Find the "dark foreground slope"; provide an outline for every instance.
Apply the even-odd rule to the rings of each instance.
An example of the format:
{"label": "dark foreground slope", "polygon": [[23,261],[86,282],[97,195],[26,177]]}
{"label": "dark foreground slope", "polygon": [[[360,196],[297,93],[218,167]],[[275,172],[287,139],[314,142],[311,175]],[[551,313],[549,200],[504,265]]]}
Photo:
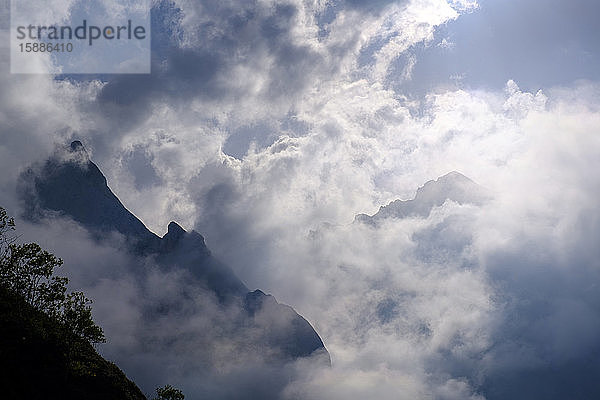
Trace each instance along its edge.
{"label": "dark foreground slope", "polygon": [[54,399],[69,400],[73,399],[100,400],[110,399],[119,400],[141,400],[146,399],[138,387],[114,364],[103,359],[88,342],[74,336],[68,337],[63,327],[45,314],[36,310],[20,298],[0,286],[0,371],[1,399],[50,400]]}
{"label": "dark foreground slope", "polygon": [[145,258],[152,258],[164,271],[185,270],[195,279],[195,284],[212,292],[224,304],[238,304],[245,319],[239,323],[239,334],[244,334],[244,329],[255,329],[257,323],[261,325],[259,331],[265,334],[250,346],[270,354],[279,354],[282,361],[323,353],[329,358],[320,337],[308,322],[290,307],[276,302],[274,298],[259,291],[250,292],[230,268],[212,256],[202,236],[195,231],[187,232],[173,221],[169,224],[167,233],[162,238],[149,231],[140,220],[128,211],[108,187],[106,179],[98,167],[90,160],[86,151],[80,141],[75,141],[67,148],[59,151],[43,163],[30,168],[22,175],[21,196],[24,201],[25,216],[33,221],[55,215],[70,217],[87,229],[100,241],[116,231],[125,238],[126,247],[131,254]]}

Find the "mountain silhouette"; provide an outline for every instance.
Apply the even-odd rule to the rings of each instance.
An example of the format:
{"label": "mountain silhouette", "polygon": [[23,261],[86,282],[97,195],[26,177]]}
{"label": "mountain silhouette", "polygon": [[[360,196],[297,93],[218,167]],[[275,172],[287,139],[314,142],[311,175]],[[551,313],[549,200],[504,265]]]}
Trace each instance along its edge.
{"label": "mountain silhouette", "polygon": [[240,325],[240,330],[256,323],[256,316],[261,315],[260,323],[265,332],[256,347],[267,346],[270,353],[280,354],[282,360],[286,360],[309,356],[315,353],[324,354],[330,360],[321,339],[310,324],[290,307],[277,302],[273,296],[267,295],[260,290],[250,291],[231,269],[213,256],[206,245],[203,236],[195,231],[187,232],[174,221],[169,224],[168,231],[162,238],[149,231],[143,223],[125,207],[108,186],[106,179],[98,167],[94,164],[80,141],[75,141],[64,149],[59,149],[45,162],[30,167],[21,175],[20,193],[24,206],[24,216],[32,222],[55,216],[69,217],[87,229],[99,241],[116,232],[123,236],[127,251],[136,256],[153,258],[159,266],[167,270],[185,269],[193,276],[197,284],[213,292],[220,302],[231,304],[238,303],[245,319]]}
{"label": "mountain silhouette", "polygon": [[424,218],[428,217],[432,209],[442,205],[448,200],[454,201],[460,204],[470,204],[481,205],[490,199],[490,196],[485,189],[467,177],[455,171],[453,171],[437,179],[426,182],[423,186],[418,189],[414,198],[409,200],[396,200],[391,202],[385,206],[381,206],[377,213],[373,215],[359,214],[355,217],[355,221],[373,225],[376,225],[383,220],[389,218],[423,217]]}

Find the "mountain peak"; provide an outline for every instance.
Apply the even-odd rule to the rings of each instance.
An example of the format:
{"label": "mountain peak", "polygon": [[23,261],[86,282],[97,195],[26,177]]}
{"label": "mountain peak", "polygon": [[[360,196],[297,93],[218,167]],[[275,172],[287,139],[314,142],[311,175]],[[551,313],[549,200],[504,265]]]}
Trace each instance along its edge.
{"label": "mountain peak", "polygon": [[70,149],[72,152],[79,151],[85,151],[85,149],[81,141],[77,140],[74,141],[70,143]]}
{"label": "mountain peak", "polygon": [[162,241],[163,249],[169,251],[173,251],[176,247],[180,245],[187,232],[179,225],[175,222],[171,221],[168,226],[168,232],[163,236]]}
{"label": "mountain peak", "polygon": [[180,226],[180,225],[173,221],[171,221],[168,225],[168,230],[167,234],[179,236],[180,236],[187,232]]}
{"label": "mountain peak", "polygon": [[67,145],[61,146],[44,162],[32,165],[20,177],[20,192],[25,204],[25,217],[36,221],[43,216],[47,210],[67,215],[87,228],[96,236],[100,237],[109,232],[115,231],[122,234],[135,251],[148,252],[158,248],[161,240],[146,228],[143,223],[128,210],[124,206],[107,185],[107,180],[98,167],[91,160],[81,141],[76,140]]}
{"label": "mountain peak", "polygon": [[374,224],[378,220],[388,218],[403,218],[413,216],[427,217],[433,208],[441,206],[446,200],[454,201],[460,204],[468,204],[481,205],[488,201],[490,197],[487,191],[469,178],[462,174],[456,171],[452,171],[436,179],[428,181],[422,186],[418,188],[414,198],[409,200],[395,200],[385,206],[381,206],[379,211],[375,214],[371,216],[364,214],[360,214],[355,217],[355,220],[365,223]]}
{"label": "mountain peak", "polygon": [[449,180],[456,181],[456,180],[473,182],[472,181],[472,180],[466,176],[457,171],[452,171],[438,178],[437,181],[443,180],[441,181]]}
{"label": "mountain peak", "polygon": [[448,199],[462,203],[470,203],[479,204],[484,196],[484,189],[469,178],[462,174],[456,171],[452,171],[434,180],[430,180],[417,190],[414,200],[427,203],[428,208],[430,204],[439,206],[443,202]]}
{"label": "mountain peak", "polygon": [[171,221],[168,226],[168,231],[162,238],[162,250],[167,253],[176,252],[180,252],[188,257],[195,253],[198,256],[205,257],[210,255],[210,252],[206,246],[203,236],[193,230],[188,232],[175,222]]}
{"label": "mountain peak", "polygon": [[77,164],[81,167],[87,168],[90,162],[90,158],[88,153],[80,140],[74,140],[68,146],[62,147],[58,147],[55,151],[53,157],[57,162],[62,163],[72,163]]}

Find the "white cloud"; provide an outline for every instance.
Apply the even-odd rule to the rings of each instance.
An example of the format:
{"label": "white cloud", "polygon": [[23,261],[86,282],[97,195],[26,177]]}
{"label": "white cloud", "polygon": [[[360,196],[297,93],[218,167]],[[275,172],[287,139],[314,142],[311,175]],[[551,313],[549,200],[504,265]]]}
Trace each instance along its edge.
{"label": "white cloud", "polygon": [[[542,371],[551,361],[568,380],[565,362],[584,363],[586,354],[597,354],[599,261],[596,241],[600,228],[596,204],[600,186],[598,175],[600,89],[591,81],[530,93],[509,80],[504,91],[462,89],[436,92],[417,102],[385,86],[390,63],[416,43],[431,40],[434,28],[477,6],[473,2],[414,1],[407,4],[382,6],[376,13],[343,6],[332,20],[320,27],[315,17],[326,8],[323,4],[291,3],[296,9],[285,35],[296,48],[308,47],[309,62],[290,75],[277,67],[287,53],[273,50],[271,38],[262,38],[256,46],[251,42],[260,32],[259,24],[276,15],[272,3],[260,2],[256,12],[261,16],[244,30],[250,36],[233,46],[239,59],[224,64],[215,93],[200,84],[174,101],[168,85],[186,89],[174,75],[149,95],[148,115],[139,112],[141,105],[95,103],[96,95],[111,84],[59,82],[43,77],[2,77],[2,122],[15,130],[2,132],[3,200],[15,203],[8,191],[21,168],[51,150],[52,144],[80,134],[119,197],[156,232],[162,233],[170,219],[180,220],[186,228],[196,226],[206,236],[209,247],[232,266],[248,285],[270,291],[281,301],[292,305],[314,325],[331,353],[334,365],[329,371],[307,371],[302,362],[295,366],[298,378],[283,391],[290,398],[391,398],[480,399],[493,380],[512,371]],[[456,169],[493,191],[495,200],[482,208],[448,202],[427,217],[390,221],[377,228],[351,223],[356,213],[373,211],[392,200],[411,198],[420,184]],[[91,293],[102,293],[110,287],[122,288],[123,314],[110,319],[111,303],[103,303],[99,294],[96,306],[117,342],[108,355],[133,345],[129,321],[136,321],[138,309],[129,306],[144,290],[159,299],[177,288],[157,285],[158,274],[141,283],[117,277],[90,286]],[[232,130],[258,121],[281,131],[281,136],[268,147],[255,146],[240,160],[222,153],[222,147]],[[194,47],[192,27],[210,17],[225,18],[228,5],[180,3],[185,11],[185,46]],[[137,150],[151,179],[136,188],[136,178],[145,172],[132,172],[128,161]],[[182,382],[197,391],[217,390],[185,377]],[[273,86],[274,76],[300,80],[290,85]],[[176,358],[169,358],[171,378],[181,371]],[[181,332],[194,331],[202,322],[192,318]],[[511,377],[514,389],[527,384],[526,378]],[[125,367],[135,369],[145,361],[141,356]],[[234,371],[215,380],[221,384],[239,372]],[[215,95],[203,98],[203,89]]]}

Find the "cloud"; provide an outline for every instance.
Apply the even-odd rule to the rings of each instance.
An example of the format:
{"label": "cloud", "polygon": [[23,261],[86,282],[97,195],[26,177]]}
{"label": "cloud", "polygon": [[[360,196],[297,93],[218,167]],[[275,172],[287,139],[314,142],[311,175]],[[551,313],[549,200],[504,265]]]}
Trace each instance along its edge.
{"label": "cloud", "polygon": [[[423,391],[405,388],[407,393],[453,398],[446,390],[455,389],[457,398],[472,396],[525,398],[535,391],[535,376],[543,377],[549,392],[564,393],[555,380],[558,373],[568,384],[594,391],[588,364],[598,348],[595,287],[598,283],[598,253],[592,241],[600,227],[594,204],[599,189],[594,167],[599,144],[594,133],[599,125],[592,84],[534,94],[521,91],[511,80],[503,93],[452,91],[430,96],[416,118],[408,106],[365,84],[350,86],[341,96],[346,102],[332,98],[320,114],[309,114],[313,133],[301,138],[286,137],[238,162],[226,162],[201,173],[191,186],[203,214],[197,222],[217,254],[226,259],[251,286],[260,284],[294,306],[314,323],[332,354],[335,375],[354,376],[350,371],[378,371],[374,382],[359,374],[354,377],[365,392],[378,393],[383,385],[378,379],[391,373],[397,381],[410,381]],[[357,212],[370,210],[395,198],[411,198],[418,185],[451,169],[462,170],[495,193],[495,201],[481,208],[448,203],[425,219],[392,220],[378,229],[350,223]],[[301,389],[295,385],[288,390],[308,396],[337,398],[348,386],[335,391],[328,380],[316,376]],[[206,176],[219,177],[220,185],[212,185]],[[349,96],[354,90],[369,96]],[[377,121],[386,117],[386,129]]]}
{"label": "cloud", "polygon": [[[277,348],[264,345],[265,339],[281,333],[276,329],[287,329],[294,313],[269,312],[269,304],[250,321],[240,304],[233,302],[225,304],[218,300],[215,293],[198,284],[187,270],[168,270],[159,266],[151,258],[141,259],[119,250],[124,248],[123,238],[116,234],[100,242],[73,221],[62,218],[48,218],[34,225],[18,220],[18,234],[21,241],[35,241],[64,260],[64,265],[56,274],[70,276],[70,290],[83,290],[93,301],[93,319],[103,328],[108,342],[97,347],[103,356],[116,363],[148,394],[156,387],[169,383],[184,388],[188,397],[228,399],[239,398],[240,393],[275,400],[284,388],[298,373],[292,361],[281,361]],[[312,359],[302,359],[306,365],[325,366],[328,362],[328,356],[316,353]]]}
{"label": "cloud", "polygon": [[[204,166],[222,157],[220,151],[234,132],[242,131],[249,126],[268,126],[265,130],[257,129],[255,142],[262,148],[277,139],[271,132],[297,137],[304,136],[312,123],[306,114],[318,112],[322,104],[334,105],[329,96],[341,84],[348,87],[377,86],[368,76],[382,45],[401,34],[406,46],[427,39],[437,23],[443,23],[444,15],[454,18],[459,15],[443,2],[390,3],[374,14],[344,3],[327,5],[319,3],[288,2],[276,5],[268,2],[241,5],[236,3],[156,3],[153,14],[153,74],[146,76],[129,75],[112,77],[105,82],[85,80],[90,77],[68,77],[59,83],[84,93],[83,98],[73,99],[70,114],[60,118],[61,122],[80,117],[85,123],[72,126],[70,135],[83,138],[95,159],[103,168],[117,193],[127,204],[136,204],[137,213],[157,232],[161,232],[170,219],[176,218],[191,226],[197,211],[192,200],[184,194],[186,182]],[[131,161],[131,151],[143,148],[147,159],[142,171]],[[362,55],[373,57],[365,70],[356,69],[356,58]],[[251,143],[245,142],[236,152],[239,158],[244,155]],[[438,3],[445,12],[428,14]],[[391,60],[402,52],[400,48],[395,55],[391,51],[386,58]],[[156,182],[161,182],[170,188],[159,187]],[[344,101],[339,92],[338,103]],[[383,96],[394,96],[382,91]]]}
{"label": "cloud", "polygon": [[[173,218],[203,233],[211,250],[235,269],[248,286],[268,291],[306,317],[321,335],[334,361],[332,370],[313,370],[300,361],[280,373],[293,378],[288,385],[265,385],[265,397],[320,399],[389,398],[481,399],[588,396],[597,392],[598,306],[600,218],[597,211],[600,89],[596,82],[585,81],[531,91],[506,77],[501,89],[442,88],[419,97],[397,85],[394,62],[412,61],[403,78],[419,79],[422,54],[413,50],[416,43],[435,47],[436,29],[477,7],[473,2],[416,1],[395,3],[321,2],[252,3],[182,2],[157,4],[155,54],[154,74],[148,77],[117,77],[106,82],[2,75],[2,153],[2,202],[18,210],[12,187],[20,169],[51,151],[54,143],[80,135],[121,200],[159,234]],[[231,361],[244,340],[217,341],[207,354],[199,331],[222,325],[232,315],[195,291],[198,301],[173,305],[181,312],[164,315],[141,333],[144,310],[190,288],[183,275],[167,274],[150,266],[142,281],[134,280],[117,267],[129,263],[127,257],[82,240],[75,227],[67,225],[58,233],[46,235],[44,226],[34,232],[72,265],[86,264],[89,253],[116,266],[112,271],[93,267],[69,272],[96,299],[95,310],[111,341],[103,351],[145,384],[179,383],[190,397],[235,398],[236,392],[278,376],[258,359],[235,369]],[[494,192],[494,200],[483,207],[447,202],[425,217],[390,220],[377,227],[351,223],[357,213],[371,213],[394,199],[411,199],[419,185],[455,169]],[[232,157],[222,151],[232,133],[249,131],[258,137]],[[192,373],[204,362],[221,367],[199,382]],[[442,50],[448,55],[461,46],[460,39],[449,37],[456,47]],[[150,356],[143,356],[148,342],[160,349]],[[77,252],[52,237],[76,244]],[[173,347],[160,345],[174,339]],[[262,366],[245,369],[255,361]]]}

